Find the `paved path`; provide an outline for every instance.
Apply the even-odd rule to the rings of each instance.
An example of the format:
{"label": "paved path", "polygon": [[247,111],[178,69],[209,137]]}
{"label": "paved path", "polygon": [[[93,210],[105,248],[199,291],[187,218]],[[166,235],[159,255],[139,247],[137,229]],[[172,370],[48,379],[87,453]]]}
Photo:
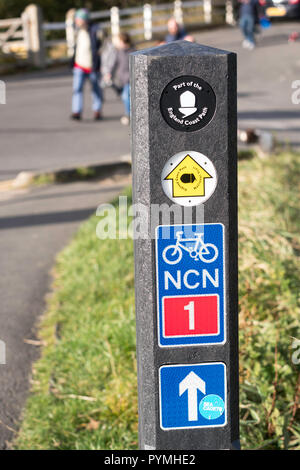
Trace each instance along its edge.
{"label": "paved path", "polygon": [[[85,119],[80,123],[69,121],[72,80],[71,72],[66,68],[37,73],[7,78],[7,105],[0,105],[0,135],[1,143],[0,166],[0,180],[10,179],[23,170],[37,170],[86,164],[116,159],[130,152],[129,135],[129,128],[121,126],[119,120],[124,110],[118,98],[111,89],[105,91],[104,122],[92,122],[89,93],[86,93]],[[300,68],[299,41],[289,45],[287,41],[290,32],[300,29],[299,23],[280,23],[274,25],[259,36],[257,50],[250,52],[241,48],[241,35],[238,28],[232,28],[208,31],[196,35],[199,43],[236,51],[238,55],[238,90],[239,128],[253,127],[275,132],[280,140],[287,141],[293,145],[300,146],[300,128],[299,121],[300,105],[296,106],[291,102],[292,82],[300,78]]]}
{"label": "paved path", "polygon": [[[28,390],[28,377],[32,362],[37,357],[38,349],[26,340],[34,339],[34,327],[37,317],[43,312],[45,295],[49,289],[50,278],[49,272],[53,265],[56,253],[63,248],[82,221],[95,211],[98,204],[108,200],[120,190],[123,184],[108,185],[86,182],[39,188],[29,191],[17,192],[12,197],[0,192],[0,241],[1,263],[0,292],[1,303],[0,318],[0,339],[7,343],[7,365],[0,365],[0,448],[5,448],[7,440],[11,439]],[[0,133],[1,143],[0,166],[0,181],[12,178],[22,170],[39,170],[108,161],[129,153],[129,128],[120,126],[119,119],[123,111],[121,103],[111,90],[107,90],[103,122],[92,122],[88,97],[84,121],[79,123],[68,120],[71,91],[71,76],[67,68],[45,72],[7,78],[7,106],[0,105]],[[291,99],[291,82],[300,78],[300,66],[299,43],[287,45],[288,32],[298,28],[291,23],[275,25],[260,38],[258,47],[253,53],[240,48],[241,38],[238,28],[205,32],[197,36],[198,42],[238,52],[239,126],[243,128],[252,127],[276,131],[280,139],[286,139],[295,145],[300,146],[299,106],[293,105]]]}
{"label": "paved path", "polygon": [[288,143],[295,147],[300,148],[300,105],[292,104],[292,82],[300,79],[300,41],[288,44],[288,37],[291,31],[300,31],[300,23],[275,23],[269,30],[264,30],[258,37],[257,48],[253,51],[246,50],[241,47],[241,34],[238,28],[205,32],[197,35],[197,42],[207,45],[233,51],[238,54],[238,107],[239,129],[255,128],[272,132],[280,141]]}
{"label": "paved path", "polygon": [[[0,365],[0,449],[6,448],[6,443],[15,435],[10,429],[17,429],[18,419],[28,391],[28,378],[33,360],[37,358],[40,349],[27,341],[35,340],[35,325],[37,317],[43,312],[45,295],[50,289],[51,278],[50,271],[53,266],[56,254],[66,245],[80,224],[92,214],[101,203],[109,201],[119,193],[125,184],[129,184],[128,177],[123,177],[120,181],[92,182],[80,182],[37,188],[33,190],[16,192],[12,198],[0,192],[0,242],[1,264],[0,293],[1,304],[0,315],[0,339],[6,343],[6,365]],[[102,243],[95,236],[95,243]]]}
{"label": "paved path", "polygon": [[[1,106],[0,123],[1,152],[0,159],[0,180],[10,179],[23,170],[37,170],[59,167],[65,167],[89,163],[98,163],[102,160],[110,160],[129,153],[129,129],[120,125],[119,119],[124,109],[112,89],[105,92],[104,121],[97,124],[91,120],[90,100],[87,92],[84,122],[79,123],[68,120],[70,106],[72,79],[70,71],[66,68],[44,72],[39,72],[7,79],[7,104]],[[300,72],[299,42],[287,44],[289,32],[300,29],[298,23],[280,23],[274,25],[260,35],[257,50],[250,52],[241,48],[241,35],[238,28],[209,31],[196,35],[198,42],[209,45],[236,51],[238,55],[239,125],[242,128],[255,127],[276,132],[280,140],[288,141],[294,145],[300,146],[299,118],[300,106],[293,105],[291,98],[293,80],[299,80]]]}
{"label": "paved path", "polygon": [[40,170],[70,167],[115,160],[130,151],[129,127],[120,125],[120,118],[124,112],[120,100],[111,89],[106,89],[104,94],[105,100],[103,111],[105,119],[99,122],[94,122],[90,104],[89,83],[86,83],[84,118],[82,122],[74,122],[69,119],[72,84],[72,76],[70,70],[65,68],[43,72],[38,72],[22,76],[17,76],[6,79],[7,85],[7,104],[0,107],[0,136],[1,144],[0,167],[0,180],[7,180],[15,177],[22,170]]}

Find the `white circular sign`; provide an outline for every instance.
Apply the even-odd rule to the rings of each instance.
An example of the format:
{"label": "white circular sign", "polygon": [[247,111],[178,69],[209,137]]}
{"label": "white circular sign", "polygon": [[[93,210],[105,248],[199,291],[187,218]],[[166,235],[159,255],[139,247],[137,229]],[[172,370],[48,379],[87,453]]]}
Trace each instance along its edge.
{"label": "white circular sign", "polygon": [[167,196],[174,202],[182,206],[194,206],[206,202],[212,196],[217,184],[217,174],[214,166],[210,159],[203,154],[195,151],[184,151],[176,154],[167,161],[163,169],[161,177],[162,188]]}

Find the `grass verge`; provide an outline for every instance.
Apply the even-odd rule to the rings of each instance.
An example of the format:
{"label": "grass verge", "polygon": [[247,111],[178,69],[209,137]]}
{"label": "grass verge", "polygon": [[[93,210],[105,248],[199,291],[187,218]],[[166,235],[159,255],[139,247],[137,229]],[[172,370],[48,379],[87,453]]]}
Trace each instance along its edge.
{"label": "grass verge", "polygon": [[[26,406],[20,431],[14,445],[15,449],[137,449],[137,393],[136,378],[133,254],[132,240],[97,240],[96,235],[97,216],[93,217],[83,224],[70,245],[59,255],[54,274],[54,292],[49,301],[48,308],[39,325],[39,333],[43,346],[40,360],[34,365],[32,391]],[[244,449],[300,449],[299,402],[299,366],[300,352],[293,348],[295,338],[299,338],[299,264],[297,259],[300,249],[297,184],[299,180],[299,155],[287,153],[261,160],[256,158],[241,161],[239,167],[239,181],[240,335],[241,431],[241,444]]]}

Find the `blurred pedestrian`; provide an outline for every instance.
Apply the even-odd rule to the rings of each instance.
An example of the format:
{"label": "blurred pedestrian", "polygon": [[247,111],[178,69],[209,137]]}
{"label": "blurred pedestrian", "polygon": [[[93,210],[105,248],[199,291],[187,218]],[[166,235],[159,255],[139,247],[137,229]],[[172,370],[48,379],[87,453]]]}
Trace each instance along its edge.
{"label": "blurred pedestrian", "polygon": [[175,19],[173,17],[168,20],[167,26],[168,30],[168,33],[165,38],[165,42],[168,43],[179,40],[183,40],[186,38],[187,34],[184,28],[185,27],[180,26]]}
{"label": "blurred pedestrian", "polygon": [[102,117],[101,113],[102,103],[102,93],[99,85],[100,73],[100,59],[99,50],[101,42],[98,36],[98,26],[90,24],[89,17],[89,11],[86,9],[78,9],[75,14],[75,23],[77,30],[75,49],[72,62],[73,66],[73,85],[72,108],[72,113],[71,118],[77,120],[81,119],[83,108],[83,94],[84,84],[87,78],[90,80],[92,91],[92,107],[94,114],[94,119],[99,121]]}
{"label": "blurred pedestrian", "polygon": [[108,70],[104,79],[107,82],[111,81],[114,87],[119,93],[123,102],[125,110],[125,115],[121,119],[121,123],[128,126],[130,118],[130,86],[129,81],[130,77],[129,70],[129,54],[134,51],[134,49],[129,33],[123,32],[118,35],[116,43],[116,53],[113,62],[108,65]]}
{"label": "blurred pedestrian", "polygon": [[244,36],[243,47],[250,49],[248,50],[253,50],[256,44],[255,39],[255,27],[259,20],[259,5],[258,0],[239,0],[240,2],[239,19],[240,17],[240,27]]}
{"label": "blurred pedestrian", "polygon": [[112,41],[111,37],[104,30],[103,39],[103,43],[101,49],[101,87],[104,88],[113,86],[111,75],[110,73],[114,66],[116,60],[117,50]]}

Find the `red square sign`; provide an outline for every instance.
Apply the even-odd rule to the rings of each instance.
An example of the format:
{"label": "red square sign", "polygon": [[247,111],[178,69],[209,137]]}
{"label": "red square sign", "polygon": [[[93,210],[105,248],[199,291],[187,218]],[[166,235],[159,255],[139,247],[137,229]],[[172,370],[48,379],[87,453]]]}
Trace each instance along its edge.
{"label": "red square sign", "polygon": [[163,337],[191,336],[208,335],[215,335],[219,334],[219,295],[196,295],[194,296],[175,296],[163,298]]}

